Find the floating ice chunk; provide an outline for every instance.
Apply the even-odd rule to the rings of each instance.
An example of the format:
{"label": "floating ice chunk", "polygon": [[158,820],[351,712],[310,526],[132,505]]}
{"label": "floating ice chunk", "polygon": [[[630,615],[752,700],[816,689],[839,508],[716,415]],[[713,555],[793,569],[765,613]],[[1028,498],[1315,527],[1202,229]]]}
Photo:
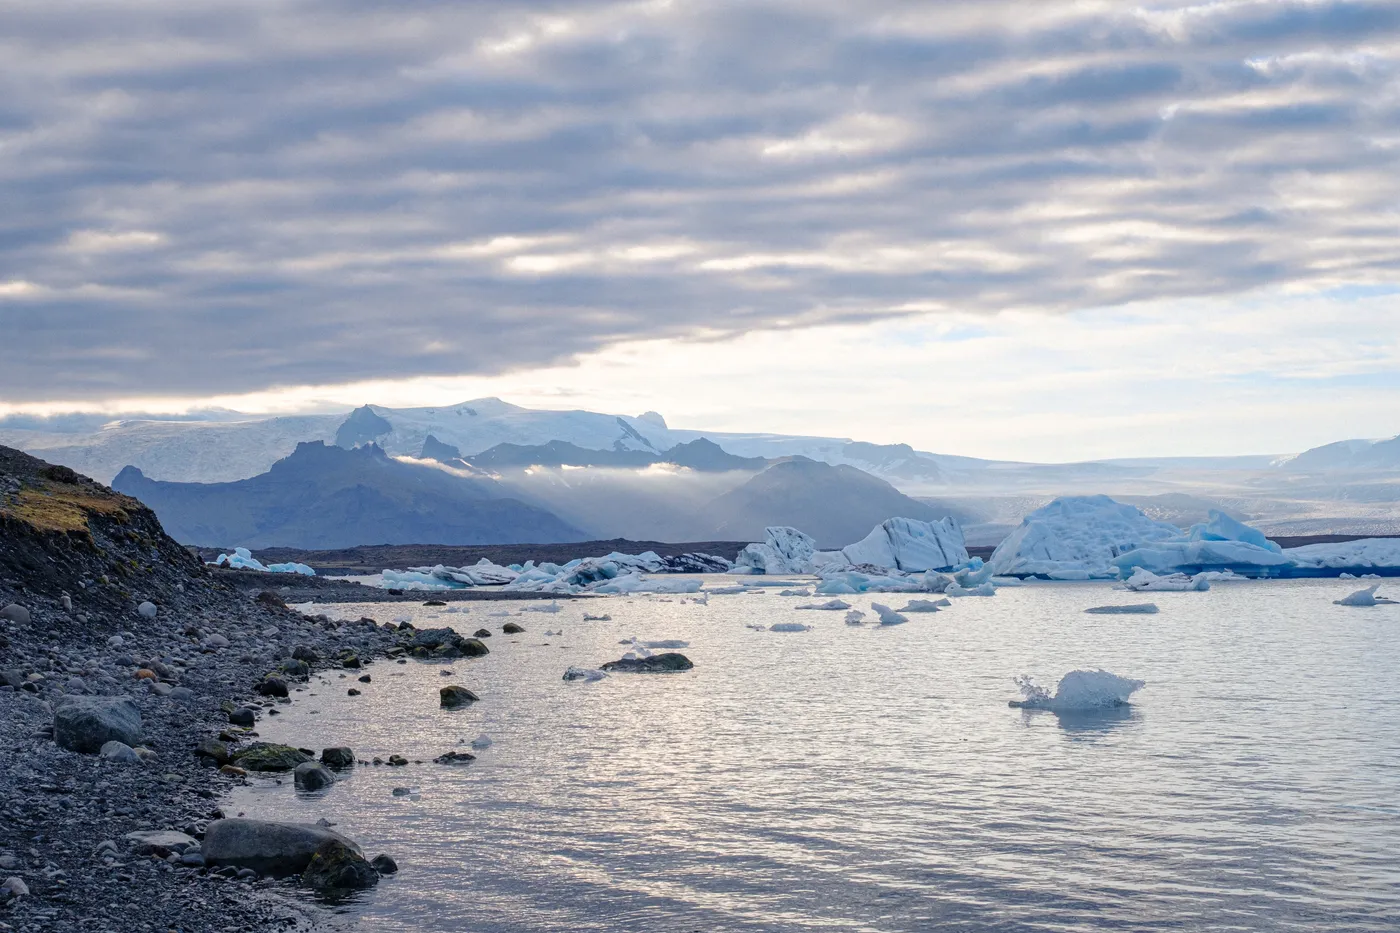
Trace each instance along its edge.
{"label": "floating ice chunk", "polygon": [[965,586],[955,583],[949,584],[944,591],[945,595],[951,597],[988,597],[996,595],[996,586],[988,580],[980,584],[973,586]]}
{"label": "floating ice chunk", "polygon": [[1014,577],[992,577],[991,581],[997,588],[1012,587],[1018,587],[1027,585],[1026,581],[1020,578]]}
{"label": "floating ice chunk", "polygon": [[487,734],[481,734],[470,742],[470,746],[474,749],[484,749],[493,746],[493,741]]}
{"label": "floating ice chunk", "polygon": [[1394,604],[1395,601],[1375,595],[1380,584],[1375,584],[1365,589],[1357,591],[1339,600],[1335,600],[1334,604],[1343,606],[1366,607],[1380,605]]}
{"label": "floating ice chunk", "polygon": [[585,613],[583,617],[583,621],[611,621],[611,617],[609,614],[593,615]]}
{"label": "floating ice chunk", "polygon": [[1088,608],[1084,612],[1090,614],[1155,614],[1160,611],[1155,604],[1149,603],[1141,604],[1107,605]]}
{"label": "floating ice chunk", "polygon": [[798,610],[813,610],[836,611],[846,610],[851,608],[850,604],[838,599],[834,599],[824,603],[816,603],[802,604],[795,607]]}
{"label": "floating ice chunk", "polygon": [[784,589],[778,594],[781,596],[807,597],[812,595],[810,589],[800,589],[796,590],[790,589]]}
{"label": "floating ice chunk", "polygon": [[872,603],[872,608],[877,614],[879,618],[879,624],[888,626],[906,623],[909,619],[889,607],[879,603]]}
{"label": "floating ice chunk", "polygon": [[586,587],[587,591],[602,594],[655,593],[671,593],[675,594],[699,592],[702,583],[697,580],[675,579],[670,580],[646,578],[641,573],[633,572]]}
{"label": "floating ice chunk", "polygon": [[708,589],[706,592],[710,595],[734,595],[748,592],[749,588],[745,586],[727,586]]}
{"label": "floating ice chunk", "polygon": [[920,613],[930,613],[939,611],[940,607],[939,603],[947,601],[944,600],[934,601],[919,599],[910,599],[907,604],[896,611],[903,613],[907,612]]}
{"label": "floating ice chunk", "polygon": [[1132,591],[1208,591],[1211,585],[1204,573],[1188,576],[1182,573],[1174,573],[1164,576],[1159,576],[1142,567],[1138,567],[1122,586]]}
{"label": "floating ice chunk", "polygon": [[856,589],[843,580],[825,580],[814,588],[815,595],[851,595],[856,593]]}
{"label": "floating ice chunk", "polygon": [[810,630],[810,626],[794,622],[780,622],[769,626],[769,631],[776,632],[801,632]]}
{"label": "floating ice chunk", "polygon": [[853,609],[846,613],[845,622],[848,625],[861,625],[866,614],[862,611]]}
{"label": "floating ice chunk", "polygon": [[749,623],[745,623],[745,627],[751,630],[758,631],[767,631],[766,627],[760,624]]}
{"label": "floating ice chunk", "polygon": [[661,650],[669,650],[682,649],[690,647],[690,642],[677,639],[664,639],[662,640],[648,641],[642,643],[645,648]]}
{"label": "floating ice chunk", "polygon": [[608,676],[606,672],[599,670],[582,668],[571,666],[566,671],[562,679],[567,682],[579,681],[586,682],[594,682],[605,678]]}
{"label": "floating ice chunk", "polygon": [[552,630],[546,630],[543,634],[550,637],[563,636],[564,632],[561,630],[556,631]]}
{"label": "floating ice chunk", "polygon": [[236,547],[233,554],[221,553],[212,564],[216,566],[228,566],[233,569],[244,569],[275,573],[292,573],[309,576],[316,576],[315,570],[304,563],[288,562],[265,565],[253,557],[249,549],[242,547]]}
{"label": "floating ice chunk", "polygon": [[1008,701],[1011,707],[1030,709],[1046,709],[1058,712],[1083,712],[1115,708],[1127,705],[1132,694],[1146,685],[1144,681],[1121,677],[1102,670],[1076,670],[1062,676],[1053,695],[1027,675],[1014,678],[1023,695],[1022,699]]}
{"label": "floating ice chunk", "polygon": [[561,608],[557,601],[551,601],[548,605],[543,605],[527,606],[520,611],[524,612],[533,612],[554,614],[559,612]]}

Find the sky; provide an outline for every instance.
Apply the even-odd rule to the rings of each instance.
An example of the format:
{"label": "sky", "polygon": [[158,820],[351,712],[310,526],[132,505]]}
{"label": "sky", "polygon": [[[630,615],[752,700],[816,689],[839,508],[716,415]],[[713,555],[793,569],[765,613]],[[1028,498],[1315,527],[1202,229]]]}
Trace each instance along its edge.
{"label": "sky", "polygon": [[1336,439],[1400,433],[1400,79],[1400,2],[1155,2],[740,0],[733,2],[221,2],[5,2],[0,40],[0,413],[179,411],[215,406],[276,413],[361,404],[438,405],[491,394],[525,405],[665,414],[672,426],[846,436],[977,456],[1048,460],[1171,454],[1287,453]]}

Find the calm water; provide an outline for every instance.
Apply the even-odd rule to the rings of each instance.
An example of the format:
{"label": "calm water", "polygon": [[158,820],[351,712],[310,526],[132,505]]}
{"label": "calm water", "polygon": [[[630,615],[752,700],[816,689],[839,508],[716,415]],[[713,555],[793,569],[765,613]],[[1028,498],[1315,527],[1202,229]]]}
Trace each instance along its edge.
{"label": "calm water", "polygon": [[[794,612],[801,599],[768,594],[712,597],[708,607],[644,596],[564,603],[559,614],[514,614],[528,634],[503,637],[499,613],[538,603],[478,604],[463,614],[407,604],[337,607],[345,614],[496,631],[488,658],[451,664],[376,664],[371,685],[324,677],[284,715],[262,721],[263,736],[309,747],[348,743],[362,756],[431,758],[485,732],[496,742],[469,766],[362,767],[321,796],[298,796],[288,782],[243,789],[231,804],[251,816],[312,821],[326,815],[367,850],[396,856],[402,872],[343,909],[347,923],[375,931],[1068,930],[1395,930],[1400,927],[1400,606],[1346,609],[1330,602],[1358,587],[1349,580],[1220,584],[1207,593],[1146,593],[1163,610],[1156,616],[1085,616],[1086,606],[1145,600],[1100,584],[1036,585],[955,601],[952,609],[896,627],[847,627],[840,612]],[[1068,669],[1097,666],[1149,682],[1128,712],[1068,718],[1008,708],[1014,674],[1030,673],[1051,684]],[[563,671],[620,657],[619,638],[686,638],[695,671],[676,675],[616,675],[597,683],[563,683]],[[447,682],[467,685],[484,699],[466,711],[440,711],[436,690]],[[751,632],[744,624],[799,620],[817,626],[807,633]],[[393,786],[414,786],[418,799],[391,797]],[[581,622],[583,612],[612,614],[612,622]],[[871,597],[844,597],[867,612]],[[903,596],[874,597],[900,607]]]}

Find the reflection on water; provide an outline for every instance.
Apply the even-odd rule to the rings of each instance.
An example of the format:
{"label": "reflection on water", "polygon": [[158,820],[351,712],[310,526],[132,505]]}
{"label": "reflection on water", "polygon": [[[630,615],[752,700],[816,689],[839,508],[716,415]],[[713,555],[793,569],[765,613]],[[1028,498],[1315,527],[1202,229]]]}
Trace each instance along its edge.
{"label": "reflection on water", "polygon": [[[1400,798],[1400,703],[1392,684],[1400,653],[1400,606],[1357,611],[1333,606],[1335,583],[1295,581],[1218,586],[1206,593],[1161,593],[1155,617],[1086,616],[1082,610],[1112,597],[1101,585],[1024,586],[888,628],[845,626],[842,613],[800,613],[812,632],[751,631],[793,618],[797,599],[771,593],[712,597],[707,607],[658,597],[563,603],[558,615],[495,616],[519,606],[348,605],[343,614],[494,631],[488,657],[444,665],[378,663],[357,698],[335,672],[320,677],[284,715],[259,722],[264,737],[303,746],[352,745],[362,758],[398,753],[428,762],[484,733],[495,741],[467,766],[359,767],[323,794],[297,795],[289,781],[241,789],[227,808],[269,818],[334,821],[369,851],[394,855],[402,871],[340,909],[356,925],[377,931],[1004,930],[1393,930],[1400,911],[1400,857],[1394,801]],[[1081,715],[1009,709],[1016,674],[1031,673],[1045,683],[1076,667],[1099,667],[1148,682],[1128,707]],[[592,683],[561,680],[568,666],[591,668],[619,656],[630,637],[686,640],[695,670],[675,675],[617,675]],[[466,710],[440,710],[438,688],[461,683],[483,698]],[[524,635],[502,635],[504,621],[524,624]],[[584,623],[584,610],[613,620]],[[869,598],[846,598],[870,614]]]}

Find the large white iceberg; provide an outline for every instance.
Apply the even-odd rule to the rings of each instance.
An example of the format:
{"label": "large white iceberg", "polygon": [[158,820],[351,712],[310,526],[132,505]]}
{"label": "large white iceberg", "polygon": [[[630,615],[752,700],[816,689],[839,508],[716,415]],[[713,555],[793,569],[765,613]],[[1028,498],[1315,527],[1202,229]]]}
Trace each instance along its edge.
{"label": "large white iceberg", "polygon": [[938,522],[927,522],[904,518],[892,518],[878,525],[861,541],[843,548],[841,553],[853,565],[866,564],[909,572],[922,572],[932,570],[947,570],[964,565],[969,561],[962,529],[950,516]]}
{"label": "large white iceberg", "polygon": [[290,562],[265,565],[253,557],[249,549],[242,547],[236,547],[233,554],[221,553],[212,564],[216,566],[227,566],[233,569],[244,569],[276,573],[292,573],[309,576],[316,576],[315,570],[304,563]]}
{"label": "large white iceberg", "polygon": [[1102,670],[1074,670],[1061,677],[1053,695],[1027,675],[1014,679],[1023,694],[1022,699],[1010,701],[1009,706],[1028,709],[1044,709],[1064,713],[1084,712],[1117,708],[1127,705],[1132,694],[1146,685],[1144,681],[1121,677]]}
{"label": "large white iceberg", "polygon": [[1061,580],[1111,579],[1124,577],[1141,569],[1161,576],[1183,571],[1194,575],[1227,571],[1248,575],[1287,575],[1299,562],[1257,530],[1213,509],[1207,520],[1184,531],[1171,524],[1152,519],[1137,508],[1101,495],[1059,498],[1027,516],[1018,528],[999,545],[988,562],[996,575],[1038,576]]}
{"label": "large white iceberg", "polygon": [[946,518],[936,523],[897,517],[889,519],[874,527],[865,538],[838,551],[819,551],[812,537],[791,526],[776,526],[765,528],[765,541],[747,545],[739,554],[737,564],[749,572],[765,574],[816,574],[825,576],[855,569],[883,568],[897,573],[921,573],[926,571],[949,570],[967,565],[968,558],[962,529],[954,519]]}
{"label": "large white iceberg", "polygon": [[1372,538],[1338,543],[1308,545],[1286,550],[1282,553],[1301,568],[1363,570],[1400,568],[1400,538]]}

